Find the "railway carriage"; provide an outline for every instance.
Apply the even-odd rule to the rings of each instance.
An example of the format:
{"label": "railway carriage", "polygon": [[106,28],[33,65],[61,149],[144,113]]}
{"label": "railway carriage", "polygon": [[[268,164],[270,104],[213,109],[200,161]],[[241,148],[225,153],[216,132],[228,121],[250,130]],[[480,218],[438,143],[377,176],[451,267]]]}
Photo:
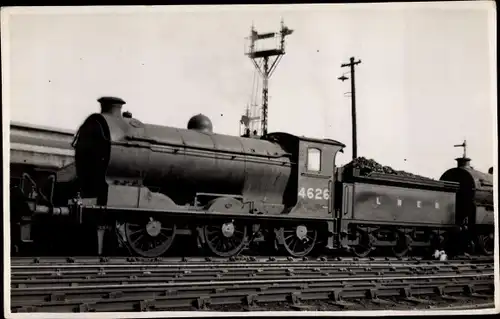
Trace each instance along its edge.
{"label": "railway carriage", "polygon": [[49,200],[54,188],[57,187],[56,181],[62,182],[62,177],[58,176],[62,170],[72,165],[74,160],[74,151],[71,146],[71,142],[74,134],[72,132],[64,130],[56,130],[47,127],[23,124],[19,123],[11,123],[10,128],[10,186],[21,189],[25,193],[31,193],[36,187],[39,192],[38,196],[42,196]]}
{"label": "railway carriage", "polygon": [[55,202],[61,204],[53,194],[59,194],[64,197],[73,196],[74,192],[71,191],[66,182],[73,181],[74,174],[65,180],[61,174],[66,168],[71,166],[74,160],[74,151],[71,145],[74,133],[66,130],[56,130],[52,128],[35,125],[24,124],[13,122],[10,126],[10,198],[11,212],[10,216],[12,244],[13,252],[32,244],[31,225],[37,223],[42,231],[40,238],[48,237],[43,235],[48,227],[42,226],[44,217],[33,220],[32,213],[37,203],[50,204]]}

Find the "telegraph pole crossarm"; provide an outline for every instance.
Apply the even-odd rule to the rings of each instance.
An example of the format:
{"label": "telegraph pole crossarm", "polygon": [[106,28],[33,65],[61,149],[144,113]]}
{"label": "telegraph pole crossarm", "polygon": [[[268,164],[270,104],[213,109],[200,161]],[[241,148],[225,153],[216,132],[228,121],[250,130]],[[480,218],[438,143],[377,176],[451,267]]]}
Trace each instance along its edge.
{"label": "telegraph pole crossarm", "polygon": [[467,143],[465,139],[462,144],[454,145],[454,147],[462,147],[463,149],[463,158],[467,158]]}

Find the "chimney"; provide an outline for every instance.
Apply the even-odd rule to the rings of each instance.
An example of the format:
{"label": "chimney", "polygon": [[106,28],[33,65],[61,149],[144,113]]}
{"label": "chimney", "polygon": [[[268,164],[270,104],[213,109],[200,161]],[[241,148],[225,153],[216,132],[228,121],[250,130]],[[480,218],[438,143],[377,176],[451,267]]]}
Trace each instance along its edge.
{"label": "chimney", "polygon": [[121,117],[121,111],[122,107],[126,102],[119,98],[115,97],[102,97],[97,100],[101,105],[101,114],[107,114],[118,117]]}
{"label": "chimney", "polygon": [[455,159],[457,162],[457,167],[460,168],[468,168],[470,167],[470,163],[471,159],[466,157],[460,157]]}

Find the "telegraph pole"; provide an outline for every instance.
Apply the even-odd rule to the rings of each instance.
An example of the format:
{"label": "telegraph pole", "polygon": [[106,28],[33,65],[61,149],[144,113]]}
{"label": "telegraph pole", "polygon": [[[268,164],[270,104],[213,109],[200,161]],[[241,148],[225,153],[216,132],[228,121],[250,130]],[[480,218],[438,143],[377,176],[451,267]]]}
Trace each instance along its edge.
{"label": "telegraph pole", "polygon": [[[351,57],[349,63],[340,64],[342,68],[346,67],[350,67],[351,89],[351,101],[352,123],[352,129],[353,149],[353,153],[352,155],[353,159],[357,159],[357,129],[356,122],[357,124],[356,117],[356,103],[355,80],[355,66],[361,63],[361,60],[355,61],[355,57]],[[345,75],[338,78],[339,80],[344,81],[348,79]]]}

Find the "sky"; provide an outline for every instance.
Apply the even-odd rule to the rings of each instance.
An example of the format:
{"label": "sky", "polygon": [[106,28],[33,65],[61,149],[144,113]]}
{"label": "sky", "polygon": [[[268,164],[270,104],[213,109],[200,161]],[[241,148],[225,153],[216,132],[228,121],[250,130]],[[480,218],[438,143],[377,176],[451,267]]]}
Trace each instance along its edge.
{"label": "sky", "polygon": [[255,69],[250,59],[244,54],[252,24],[260,33],[279,31],[281,18],[295,32],[287,38],[285,54],[271,77],[269,87],[269,132],[283,131],[298,135],[339,140],[348,146],[337,158],[338,165],[349,162],[352,155],[351,115],[350,83],[336,79],[349,70],[340,66],[352,56],[362,61],[356,68],[356,86],[358,141],[358,155],[375,159],[379,163],[437,179],[447,169],[456,166],[455,158],[462,155],[462,149],[452,147],[467,138],[467,152],[475,168],[485,171],[495,163],[496,123],[496,43],[494,2],[479,2],[444,3],[312,5],[141,7],[31,8],[2,10],[3,109],[9,108],[12,121],[76,130],[87,116],[99,110],[98,98],[105,95],[118,96],[126,101],[124,109],[143,122],[185,128],[190,117],[201,112],[211,118],[216,133],[239,135],[239,120],[251,98]]}

